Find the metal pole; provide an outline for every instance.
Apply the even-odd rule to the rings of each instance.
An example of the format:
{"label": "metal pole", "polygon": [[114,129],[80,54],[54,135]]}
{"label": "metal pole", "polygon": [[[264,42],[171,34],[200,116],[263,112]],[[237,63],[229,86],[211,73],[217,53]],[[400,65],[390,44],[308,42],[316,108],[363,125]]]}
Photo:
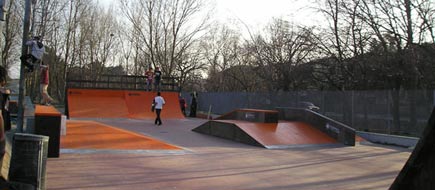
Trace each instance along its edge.
{"label": "metal pole", "polygon": [[354,120],[355,122],[355,113],[354,108],[355,104],[354,106],[354,99],[355,101],[354,96],[355,91],[353,89],[351,92],[351,128],[352,126],[355,130]]}
{"label": "metal pole", "polygon": [[391,113],[390,100],[390,95],[391,93],[389,89],[386,90],[387,107],[387,116],[386,121],[387,119],[387,124],[388,134],[391,134],[391,127],[392,129],[391,123],[393,122],[394,118],[393,114]]}
{"label": "metal pole", "polygon": [[[25,67],[22,60],[21,63],[20,70],[19,91],[18,105],[17,126],[17,132],[23,132],[24,114],[24,106],[25,84],[25,76],[24,67]],[[28,40],[29,31],[30,25],[31,3],[31,0],[25,0],[25,11],[24,15],[23,32],[22,51],[21,55],[23,56],[27,54],[28,50],[27,45],[25,44]]]}
{"label": "metal pole", "polygon": [[207,120],[211,120],[211,115],[212,105],[210,104],[207,116]]}

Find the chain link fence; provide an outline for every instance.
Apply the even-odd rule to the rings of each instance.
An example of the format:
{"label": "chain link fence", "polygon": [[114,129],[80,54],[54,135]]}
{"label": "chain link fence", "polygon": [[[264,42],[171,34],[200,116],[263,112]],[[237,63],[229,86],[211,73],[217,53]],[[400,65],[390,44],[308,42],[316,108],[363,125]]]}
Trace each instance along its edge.
{"label": "chain link fence", "polygon": [[[425,127],[435,103],[434,90],[406,91],[402,90],[394,95],[394,91],[385,90],[383,91],[306,91],[262,93],[228,92],[208,92],[198,93],[198,110],[205,112],[211,111],[211,113],[220,115],[231,111],[235,109],[245,108],[256,109],[273,109],[277,107],[304,107],[311,103],[318,107],[318,112],[326,116],[348,125],[357,130],[372,132],[419,137]],[[190,93],[182,93],[182,96],[186,99],[190,107],[191,98]],[[400,111],[394,112],[395,108]]]}

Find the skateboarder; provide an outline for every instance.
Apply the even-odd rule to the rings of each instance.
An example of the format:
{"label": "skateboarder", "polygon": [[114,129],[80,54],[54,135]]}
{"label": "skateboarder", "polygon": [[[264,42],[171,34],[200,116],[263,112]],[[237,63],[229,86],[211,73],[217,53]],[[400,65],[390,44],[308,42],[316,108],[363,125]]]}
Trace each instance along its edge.
{"label": "skateboarder", "polygon": [[41,61],[42,57],[45,52],[45,48],[42,42],[42,40],[40,36],[35,36],[30,40],[26,42],[26,45],[31,47],[31,53],[20,57],[26,67],[28,72],[33,72],[34,68],[34,65]]}
{"label": "skateboarder", "polygon": [[162,125],[162,122],[160,116],[163,106],[165,103],[165,101],[163,97],[162,97],[160,92],[157,92],[157,96],[154,98],[154,102],[156,114],[155,124],[158,125]]}

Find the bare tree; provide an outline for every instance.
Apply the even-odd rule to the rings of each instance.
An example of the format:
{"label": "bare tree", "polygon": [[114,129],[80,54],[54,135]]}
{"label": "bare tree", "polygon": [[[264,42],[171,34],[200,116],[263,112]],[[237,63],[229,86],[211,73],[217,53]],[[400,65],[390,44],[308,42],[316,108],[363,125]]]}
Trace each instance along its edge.
{"label": "bare tree", "polygon": [[[43,58],[43,61],[50,66],[52,75],[51,73],[50,77],[52,82],[49,89],[50,94],[54,95],[56,99],[62,100],[63,98],[64,91],[61,92],[58,90],[63,89],[64,79],[58,80],[59,76],[62,76],[62,72],[63,68],[62,64],[58,64],[59,60],[55,58],[56,56],[56,48],[59,47],[58,42],[59,37],[56,38],[56,34],[59,34],[59,27],[61,26],[61,22],[59,16],[63,11],[66,5],[65,1],[42,0],[33,2],[32,7],[32,13],[31,35],[36,36],[41,36],[43,40],[47,51]],[[30,95],[35,101],[39,94],[39,71],[35,72],[27,78],[27,91],[30,92]]]}
{"label": "bare tree", "polygon": [[21,29],[20,24],[22,19],[21,15],[22,11],[20,4],[15,1],[5,1],[9,4],[6,5],[8,14],[6,14],[6,18],[3,25],[2,30],[3,37],[2,40],[1,63],[7,70],[10,70],[14,63],[18,62],[17,59],[19,56],[16,52],[20,45],[18,37],[19,32]]}
{"label": "bare tree", "polygon": [[314,50],[316,46],[313,40],[312,33],[306,28],[294,25],[281,19],[274,19],[268,27],[266,35],[260,35],[252,41],[250,43],[249,47],[251,54],[255,59],[253,63],[253,66],[258,67],[256,75],[266,80],[267,85],[269,83],[268,90],[286,90],[301,88],[302,81],[298,76],[297,72],[295,72],[295,68],[307,62],[313,58],[316,52]]}
{"label": "bare tree", "polygon": [[[134,49],[134,45],[135,43],[132,36],[131,31],[127,31],[123,30],[126,28],[121,28],[117,31],[117,35],[120,39],[119,43],[120,49],[118,60],[120,65],[122,66],[127,74],[129,73],[133,73],[131,70],[130,63],[134,57],[134,53],[135,53]],[[127,25],[127,23],[124,23],[120,25]]]}
{"label": "bare tree", "polygon": [[316,35],[316,42],[322,55],[328,58],[324,65],[316,70],[314,77],[320,82],[326,83],[338,90],[344,91],[353,87],[354,76],[353,75],[352,67],[349,67],[349,59],[352,57],[357,56],[364,51],[365,46],[364,45],[366,39],[363,35],[362,28],[363,27],[362,23],[357,20],[357,12],[356,8],[360,2],[356,0],[352,2],[340,0],[325,0],[320,2],[320,6],[319,11],[324,14],[329,24],[327,28]]}
{"label": "bare tree", "polygon": [[[399,99],[400,88],[415,88],[419,83],[421,72],[418,68],[419,63],[416,58],[415,49],[416,38],[419,43],[429,39],[433,41],[432,35],[433,17],[430,12],[433,8],[428,1],[424,0],[413,1],[409,0],[377,0],[373,1],[363,0],[354,0],[350,1],[336,0],[321,0],[321,10],[327,17],[331,24],[329,35],[331,40],[327,40],[323,37],[318,38],[319,46],[323,52],[331,57],[336,59],[336,63],[332,62],[331,67],[336,67],[337,69],[326,71],[324,76],[329,76],[325,82],[332,84],[338,87],[342,86],[342,90],[347,89],[352,89],[361,84],[355,81],[369,81],[370,75],[385,82],[385,87],[392,89],[394,126],[400,130]],[[411,104],[410,111],[415,113],[415,107]],[[368,87],[368,82],[362,84]],[[370,55],[372,59],[367,59]],[[353,47],[351,50],[347,47]],[[410,97],[413,97],[412,92]]]}
{"label": "bare tree", "polygon": [[222,74],[224,71],[238,65],[244,65],[240,62],[241,50],[242,48],[240,44],[241,40],[241,34],[232,29],[225,25],[217,24],[210,28],[208,33],[204,37],[199,48],[202,49],[203,56],[208,67],[208,74],[207,89],[213,91],[226,91],[230,85],[224,81],[224,77],[229,77],[228,75],[224,76]]}
{"label": "bare tree", "polygon": [[143,1],[136,0],[132,1],[121,0],[121,3],[124,13],[129,21],[132,25],[132,29],[140,36],[138,49],[143,55],[142,59],[145,63],[144,68],[149,65],[161,67],[164,74],[168,76],[180,76],[178,65],[187,63],[184,59],[185,55],[197,40],[200,33],[206,26],[208,18],[206,14],[203,16],[199,15],[205,6],[202,0],[173,0],[165,1],[161,0]]}
{"label": "bare tree", "polygon": [[82,22],[84,25],[81,26],[83,32],[86,32],[87,36],[87,47],[90,51],[90,66],[92,71],[95,71],[91,74],[102,74],[104,69],[104,68],[108,66],[108,60],[111,55],[115,53],[114,48],[116,42],[114,32],[118,30],[119,26],[117,25],[116,20],[112,14],[111,15],[112,11],[110,9],[106,11],[98,7],[94,7],[88,21]]}
{"label": "bare tree", "polygon": [[418,42],[419,44],[426,41],[427,35],[424,34],[429,34],[429,38],[432,43],[435,43],[435,30],[434,32],[435,24],[435,8],[433,4],[433,1],[427,0],[419,0],[417,1],[416,1],[412,4],[416,11],[416,15],[417,15],[420,21],[420,22],[415,24],[418,26]]}
{"label": "bare tree", "polygon": [[[34,14],[32,27],[35,35],[42,35],[46,46],[47,53],[43,60],[50,65],[51,75],[50,93],[55,95],[60,101],[64,100],[64,94],[66,86],[66,77],[69,70],[74,67],[79,67],[81,71],[77,74],[84,76],[96,76],[102,73],[115,55],[118,41],[115,32],[119,30],[117,20],[113,15],[113,11],[109,9],[104,9],[95,4],[92,0],[79,0],[75,1],[61,0],[57,1],[49,0],[42,0],[33,5]],[[28,81],[31,94],[38,94],[37,86],[38,76],[36,72]],[[93,71],[88,73],[88,69]]]}

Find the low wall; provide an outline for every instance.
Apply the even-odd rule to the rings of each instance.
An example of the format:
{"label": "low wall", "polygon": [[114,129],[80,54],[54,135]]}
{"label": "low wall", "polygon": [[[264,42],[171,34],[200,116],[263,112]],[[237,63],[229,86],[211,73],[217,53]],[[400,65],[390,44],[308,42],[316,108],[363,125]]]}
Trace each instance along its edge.
{"label": "low wall", "polygon": [[418,142],[419,138],[391,135],[367,132],[363,132],[357,131],[357,135],[370,142],[375,143],[388,145],[392,145],[410,148],[411,147],[415,147]]}

